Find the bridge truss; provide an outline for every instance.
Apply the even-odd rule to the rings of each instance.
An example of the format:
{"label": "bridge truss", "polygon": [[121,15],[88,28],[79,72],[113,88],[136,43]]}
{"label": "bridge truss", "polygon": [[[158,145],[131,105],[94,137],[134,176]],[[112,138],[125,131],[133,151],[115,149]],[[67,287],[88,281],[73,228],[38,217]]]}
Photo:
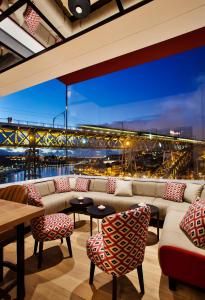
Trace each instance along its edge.
{"label": "bridge truss", "polygon": [[52,128],[44,127],[38,127],[34,126],[9,123],[0,123],[0,147],[13,147],[34,148],[70,149],[111,149],[139,151],[153,151],[161,149],[165,151],[174,150],[172,149],[181,150],[187,148],[190,144],[201,145],[205,145],[205,141],[177,138],[164,135],[153,134],[137,131],[121,130],[109,128],[89,126],[82,126],[76,129]]}
{"label": "bridge truss", "polygon": [[122,170],[131,174],[135,174],[138,170],[137,160],[144,159],[147,153],[152,153],[159,157],[166,153],[175,153],[176,158],[174,160],[170,158],[163,160],[161,167],[157,169],[156,176],[161,177],[167,177],[174,178],[192,159],[194,146],[205,146],[205,141],[173,137],[169,136],[150,133],[137,131],[122,130],[102,127],[84,125],[76,129],[72,129],[56,128],[9,123],[0,123],[0,147],[18,147],[25,148],[26,152],[25,161],[25,168],[28,172],[28,179],[37,177],[38,165],[40,161],[38,156],[36,150],[40,148],[63,149],[94,149],[98,150],[113,149],[121,151],[121,162]]}

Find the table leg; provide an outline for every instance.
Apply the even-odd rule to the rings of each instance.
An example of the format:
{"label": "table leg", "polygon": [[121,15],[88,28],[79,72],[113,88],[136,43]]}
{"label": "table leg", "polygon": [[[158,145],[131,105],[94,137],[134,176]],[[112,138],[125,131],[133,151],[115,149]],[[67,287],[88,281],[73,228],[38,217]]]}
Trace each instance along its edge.
{"label": "table leg", "polygon": [[24,299],[25,293],[24,271],[25,266],[24,265],[24,223],[17,225],[16,230],[17,228],[17,299],[20,300]]}
{"label": "table leg", "polygon": [[92,237],[92,217],[90,215],[90,234]]}
{"label": "table leg", "polygon": [[159,211],[157,214],[157,236],[159,242]]}
{"label": "table leg", "polygon": [[75,225],[75,212],[73,213],[74,225],[74,230],[76,228]]}

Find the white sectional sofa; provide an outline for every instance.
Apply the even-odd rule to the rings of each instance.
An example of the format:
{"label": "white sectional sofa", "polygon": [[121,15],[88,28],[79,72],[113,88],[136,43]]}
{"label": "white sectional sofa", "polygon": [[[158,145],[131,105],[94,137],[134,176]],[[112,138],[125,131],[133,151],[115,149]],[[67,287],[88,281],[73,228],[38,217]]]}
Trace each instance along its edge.
{"label": "white sectional sofa", "polygon": [[111,205],[118,211],[128,210],[131,205],[142,202],[155,205],[159,208],[159,216],[161,220],[165,220],[159,243],[159,262],[163,273],[169,277],[169,289],[175,289],[177,280],[205,289],[205,249],[197,248],[187,237],[182,231],[179,226],[180,222],[191,203],[198,197],[205,198],[205,193],[204,182],[195,183],[186,181],[186,186],[182,203],[166,200],[163,197],[166,186],[166,181],[136,180],[132,180],[132,196],[118,196],[106,193],[106,186],[107,178],[91,178],[89,192],[78,192],[74,191],[75,187],[75,178],[70,177],[70,183],[73,191],[65,193],[56,194],[54,184],[52,179],[44,182],[35,183],[43,198],[43,202],[47,213],[51,213],[62,210],[70,206],[69,202],[72,198],[82,196],[91,197],[95,204]]}
{"label": "white sectional sofa", "polygon": [[[90,183],[88,192],[79,192],[75,191],[75,187],[76,177],[68,176],[72,190],[71,192],[59,193],[55,193],[54,177],[38,180],[34,180],[20,183],[23,184],[34,183],[41,195],[45,208],[45,213],[49,214],[69,209],[71,199],[80,196],[93,198],[94,204],[112,205],[118,211],[128,210],[130,206],[142,202],[148,204],[152,204],[158,207],[160,219],[164,220],[164,224],[159,243],[159,260],[163,273],[169,277],[170,288],[173,290],[176,279],[205,289],[205,249],[196,248],[179,227],[180,222],[191,203],[198,197],[205,199],[205,182],[179,181],[186,183],[183,201],[180,203],[163,199],[167,181],[157,180],[147,180],[125,179],[132,180],[132,196],[117,196],[113,194],[108,194],[106,190],[107,178],[103,177],[90,177]],[[0,189],[8,185],[1,185]]]}
{"label": "white sectional sofa", "polygon": [[187,184],[184,195],[184,201],[180,203],[163,199],[163,195],[166,187],[166,181],[134,180],[132,180],[132,188],[133,196],[117,196],[113,194],[108,194],[106,191],[107,178],[90,178],[89,192],[75,192],[75,185],[76,177],[69,177],[70,183],[72,190],[71,192],[59,193],[55,193],[55,186],[52,177],[44,181],[38,182],[38,180],[34,181],[34,182],[42,197],[45,208],[47,214],[61,211],[70,207],[69,201],[73,198],[81,196],[93,198],[94,204],[104,204],[113,206],[118,211],[122,211],[128,209],[132,205],[141,202],[154,205],[159,208],[160,220],[165,218],[167,209],[170,207],[176,208],[181,211],[186,211],[189,205],[196,197],[202,195],[205,199],[205,190],[202,183],[197,183],[185,182]]}

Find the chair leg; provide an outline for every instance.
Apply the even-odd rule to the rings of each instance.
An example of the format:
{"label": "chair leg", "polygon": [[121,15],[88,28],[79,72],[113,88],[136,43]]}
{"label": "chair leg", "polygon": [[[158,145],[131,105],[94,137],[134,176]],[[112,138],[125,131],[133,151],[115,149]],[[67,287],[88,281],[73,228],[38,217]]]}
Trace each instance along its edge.
{"label": "chair leg", "polygon": [[137,270],[139,282],[140,286],[141,294],[144,294],[144,283],[143,274],[142,265],[141,265],[137,267]]}
{"label": "chair leg", "polygon": [[0,246],[0,282],[4,281],[3,280],[3,247]]}
{"label": "chair leg", "polygon": [[38,241],[36,239],[34,245],[34,250],[33,254],[35,255],[37,253],[38,247]]}
{"label": "chair leg", "polygon": [[68,250],[71,258],[72,256],[72,249],[71,245],[70,236],[66,238],[66,243],[67,241]]}
{"label": "chair leg", "polygon": [[90,274],[89,283],[90,285],[93,284],[94,276],[95,269],[95,265],[91,260],[90,269]]}
{"label": "chair leg", "polygon": [[117,298],[117,276],[113,275],[112,286],[112,300],[116,300]]}
{"label": "chair leg", "polygon": [[63,238],[61,238],[61,244],[63,244]]}
{"label": "chair leg", "polygon": [[41,240],[39,243],[39,248],[38,263],[38,268],[41,268],[42,262],[43,247],[43,243]]}
{"label": "chair leg", "polygon": [[168,278],[169,282],[169,289],[173,291],[176,291],[176,280],[174,278],[170,277]]}

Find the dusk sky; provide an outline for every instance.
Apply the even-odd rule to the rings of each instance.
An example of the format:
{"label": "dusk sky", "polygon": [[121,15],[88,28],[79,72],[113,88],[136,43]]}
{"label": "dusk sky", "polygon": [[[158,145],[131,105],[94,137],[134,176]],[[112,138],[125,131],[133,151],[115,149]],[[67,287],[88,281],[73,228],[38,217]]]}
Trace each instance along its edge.
{"label": "dusk sky", "polygon": [[[74,126],[77,124],[104,124],[140,130],[154,128],[160,129],[165,128],[188,126],[193,127],[193,134],[199,138],[202,138],[204,117],[201,109],[203,100],[205,108],[205,47],[201,47],[187,52],[155,61],[110,74],[70,86],[71,96],[69,100],[69,111],[68,126]],[[57,80],[50,81],[5,97],[1,97],[0,106],[1,113],[0,118],[6,118],[10,116],[17,120],[26,120],[36,122],[44,122],[52,124],[53,118],[54,117],[65,110],[65,85]],[[61,115],[56,120],[56,124],[63,124],[63,116]]]}

